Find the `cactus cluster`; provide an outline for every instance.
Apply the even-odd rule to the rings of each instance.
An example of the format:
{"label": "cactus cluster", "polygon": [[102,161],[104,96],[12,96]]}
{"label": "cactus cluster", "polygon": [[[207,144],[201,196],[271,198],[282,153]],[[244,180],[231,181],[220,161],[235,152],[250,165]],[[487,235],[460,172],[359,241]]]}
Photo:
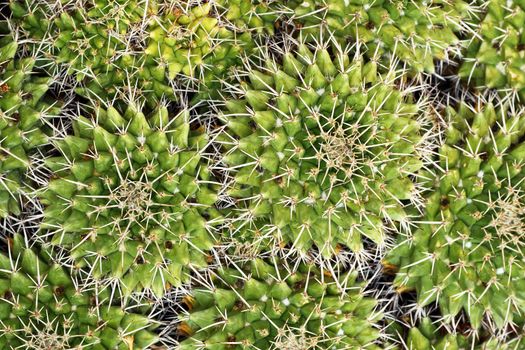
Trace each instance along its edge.
{"label": "cactus cluster", "polygon": [[11,0],[0,6],[0,349],[71,350],[312,350],[317,349],[394,350],[525,350],[525,4],[524,0]]}

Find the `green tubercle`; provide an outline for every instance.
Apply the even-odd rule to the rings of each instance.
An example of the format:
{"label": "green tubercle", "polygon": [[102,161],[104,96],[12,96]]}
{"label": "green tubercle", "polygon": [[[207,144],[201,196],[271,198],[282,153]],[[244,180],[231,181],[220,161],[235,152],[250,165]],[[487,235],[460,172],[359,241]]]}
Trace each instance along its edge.
{"label": "green tubercle", "polygon": [[475,86],[500,90],[505,94],[511,93],[525,101],[525,73],[523,68],[525,64],[525,34],[523,30],[525,22],[525,3],[520,1],[489,0],[485,5],[485,13],[484,17],[477,27],[477,35],[469,41],[464,60],[458,73],[461,78]]}
{"label": "green tubercle", "polygon": [[39,76],[33,71],[35,59],[31,57],[16,59],[18,44],[11,36],[5,36],[0,41],[0,217],[5,218],[11,215],[20,215],[20,204],[27,199],[30,188],[33,184],[29,174],[33,165],[31,158],[40,147],[48,143],[48,136],[52,131],[50,118],[59,114],[58,102],[54,103],[45,97],[52,79]]}

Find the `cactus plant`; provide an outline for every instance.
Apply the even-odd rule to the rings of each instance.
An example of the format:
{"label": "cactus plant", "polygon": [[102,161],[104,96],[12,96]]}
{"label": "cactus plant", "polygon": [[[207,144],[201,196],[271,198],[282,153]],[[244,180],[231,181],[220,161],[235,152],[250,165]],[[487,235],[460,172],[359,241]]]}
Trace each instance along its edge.
{"label": "cactus plant", "polygon": [[358,56],[353,59],[343,51],[330,52],[323,48],[312,50],[303,45],[295,52],[285,52],[282,65],[268,58],[268,67],[249,67],[247,74],[249,82],[241,82],[241,89],[235,88],[234,97],[226,101],[224,109],[219,117],[225,124],[217,139],[222,148],[222,161],[230,171],[232,180],[227,193],[239,203],[231,215],[234,233],[241,233],[249,242],[258,236],[269,236],[304,253],[315,245],[326,258],[332,256],[339,245],[345,245],[355,252],[363,252],[362,237],[366,237],[382,248],[386,245],[388,230],[408,230],[411,213],[404,210],[405,203],[418,200],[419,190],[413,181],[414,174],[425,165],[429,145],[432,141],[431,122],[425,108],[425,100],[416,100],[409,89],[398,89],[395,85],[398,72],[394,70],[380,75],[374,62],[363,63]]}
{"label": "cactus plant", "polygon": [[187,350],[308,350],[312,349],[525,350],[525,253],[525,82],[524,78],[525,0],[10,0],[0,9],[0,299],[0,349]]}
{"label": "cactus plant", "polygon": [[267,261],[256,259],[241,266],[220,269],[211,286],[196,289],[183,300],[189,308],[187,315],[182,315],[178,327],[178,332],[189,337],[185,340],[181,341],[178,348],[182,350],[209,349],[380,349],[376,342],[380,336],[376,322],[382,318],[382,312],[375,311],[376,305],[375,299],[362,295],[362,287],[355,282],[356,274],[347,276],[344,282],[334,280],[331,276],[321,274],[313,264],[302,264],[297,271],[293,271],[279,260]]}
{"label": "cactus plant", "polygon": [[40,199],[45,206],[42,230],[51,230],[44,235],[52,235],[52,243],[70,249],[78,267],[87,267],[95,278],[107,277],[122,287],[125,294],[147,288],[159,295],[171,285],[180,285],[185,279],[186,265],[203,267],[206,263],[205,252],[215,244],[207,217],[213,214],[210,207],[216,200],[213,183],[202,154],[207,142],[207,135],[201,130],[191,130],[189,111],[185,110],[172,116],[163,105],[146,117],[136,105],[131,104],[121,113],[116,107],[98,108],[87,117],[79,116],[74,123],[74,134],[54,142],[61,156],[48,159],[47,164],[54,172],[54,176],[40,194]]}
{"label": "cactus plant", "polygon": [[502,90],[506,93],[510,92],[525,101],[525,74],[523,68],[525,64],[525,36],[523,32],[523,28],[525,21],[525,3],[521,1],[490,0],[485,5],[485,15],[478,27],[477,35],[471,38],[462,64],[458,75],[475,86]]}
{"label": "cactus plant", "polygon": [[61,67],[65,67],[67,75],[73,76],[79,85],[77,93],[102,100],[131,95],[137,98],[146,95],[148,100],[158,101],[163,97],[175,99],[175,92],[169,81],[179,74],[193,77],[199,74],[199,69],[204,70],[203,59],[217,45],[214,41],[219,31],[217,20],[209,15],[211,4],[199,4],[196,0],[178,3],[157,1],[120,1],[112,0],[102,1],[84,0],[80,3],[71,1],[59,2],[42,0],[37,2],[27,1],[23,2],[11,1],[11,8],[15,22],[19,25],[22,34],[27,37],[34,47],[39,49],[44,39],[49,43],[42,65],[51,66],[53,71],[60,71]]}
{"label": "cactus plant", "polygon": [[0,41],[0,175],[0,217],[4,218],[10,215],[18,215],[20,211],[20,202],[27,197],[32,181],[30,174],[33,167],[32,158],[38,147],[48,143],[48,135],[53,130],[49,119],[58,114],[58,102],[46,101],[45,96],[51,82],[51,78],[35,75],[33,71],[35,59],[31,57],[15,59],[18,45],[12,36],[5,36]]}
{"label": "cactus plant", "polygon": [[427,198],[425,224],[409,238],[401,237],[398,246],[390,254],[385,264],[400,267],[394,283],[400,292],[409,289],[416,289],[420,306],[437,301],[445,320],[449,322],[461,312],[466,314],[472,327],[477,330],[484,324],[495,331],[504,330],[510,324],[522,324],[525,307],[525,286],[523,276],[524,261],[522,232],[525,228],[525,145],[522,140],[525,130],[525,109],[515,109],[510,105],[495,106],[481,102],[477,106],[461,105],[456,109],[447,107],[447,123],[446,140],[440,151],[440,168],[444,170],[426,178],[433,179],[433,193]]}
{"label": "cactus plant", "polygon": [[423,318],[417,327],[413,327],[409,329],[406,339],[400,339],[404,349],[409,350],[441,350],[454,349],[493,350],[508,350],[513,349],[518,350],[522,348],[520,337],[514,339],[507,342],[499,340],[496,338],[480,339],[480,337],[473,335],[469,336],[459,333],[448,333],[446,329],[438,329],[429,318]]}
{"label": "cactus plant", "polygon": [[26,349],[44,350],[87,349],[99,350],[130,349],[145,349],[157,341],[157,337],[152,331],[157,325],[147,317],[134,313],[127,308],[111,303],[111,293],[110,289],[98,290],[82,289],[80,285],[58,261],[53,260],[49,250],[44,248],[39,251],[28,248],[22,236],[18,234],[8,241],[8,253],[0,253],[0,292],[2,299],[0,310],[0,347],[7,350]]}
{"label": "cactus plant", "polygon": [[387,56],[394,56],[406,63],[407,67],[417,72],[434,73],[434,60],[448,60],[450,55],[455,56],[460,42],[458,33],[471,31],[471,22],[477,10],[475,2],[434,0],[422,2],[399,0],[376,0],[372,1],[354,0],[347,1],[339,0],[295,0],[286,2],[283,12],[288,15],[290,22],[294,23],[300,35],[307,40],[321,41],[333,36],[342,42],[350,40],[359,44],[369,57]]}

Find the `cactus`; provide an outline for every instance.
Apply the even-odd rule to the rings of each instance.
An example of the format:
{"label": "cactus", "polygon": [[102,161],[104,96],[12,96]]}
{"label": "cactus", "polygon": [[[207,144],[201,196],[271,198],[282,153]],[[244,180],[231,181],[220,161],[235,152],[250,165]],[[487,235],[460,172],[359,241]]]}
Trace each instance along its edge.
{"label": "cactus", "polygon": [[319,41],[333,36],[341,42],[349,41],[356,42],[369,57],[385,56],[384,62],[392,55],[405,62],[407,67],[417,72],[434,73],[434,60],[447,60],[456,55],[460,42],[458,35],[462,32],[469,32],[477,7],[471,3],[460,0],[445,1],[433,0],[423,2],[399,0],[379,0],[375,1],[353,0],[348,1],[342,0],[293,0],[286,3],[283,12],[289,16],[289,22],[294,23],[300,35],[307,40]]}
{"label": "cactus", "polygon": [[192,1],[178,3],[149,1],[127,1],[107,0],[102,2],[90,0],[83,0],[81,4],[77,2],[67,1],[60,3],[47,0],[41,0],[37,3],[29,2],[22,3],[11,1],[11,9],[15,20],[24,35],[33,43],[34,48],[40,48],[42,39],[49,42],[50,47],[46,49],[43,66],[52,66],[54,71],[60,71],[60,67],[65,67],[67,75],[73,76],[79,86],[76,90],[77,93],[102,100],[131,95],[137,98],[145,96],[147,101],[157,101],[164,97],[175,100],[174,90],[170,83],[178,74],[194,77],[203,69],[203,60],[217,44],[213,42],[219,31],[217,20],[209,15],[211,4],[202,4]]}
{"label": "cactus", "polygon": [[363,63],[358,56],[353,59],[342,51],[335,51],[333,60],[328,50],[321,48],[312,51],[304,45],[295,52],[285,52],[281,64],[270,59],[267,67],[248,67],[249,83],[244,82],[234,92],[243,91],[227,101],[219,117],[225,124],[217,139],[222,148],[222,159],[232,178],[227,194],[235,199],[238,204],[231,215],[233,230],[250,242],[258,237],[270,237],[304,253],[314,246],[318,248],[324,257],[331,257],[343,244],[355,252],[364,252],[362,237],[366,237],[380,247],[386,247],[387,230],[409,230],[410,214],[404,208],[406,202],[418,202],[419,190],[412,179],[426,162],[427,152],[432,141],[430,119],[425,110],[425,100],[414,100],[410,89],[397,89],[394,82],[400,73],[392,70],[387,74],[378,74],[374,62]]}
{"label": "cactus", "polygon": [[194,6],[191,1],[185,7],[184,4],[167,4],[160,15],[149,28],[149,42],[145,51],[146,55],[157,58],[166,63],[169,79],[174,79],[179,74],[194,77],[199,66],[203,71],[204,58],[211,53],[214,47],[213,39],[217,38],[220,30],[217,19],[210,16],[211,3],[199,4],[193,0]]}
{"label": "cactus", "polygon": [[32,184],[31,173],[33,169],[32,158],[37,151],[37,148],[48,143],[48,136],[53,130],[49,119],[58,114],[58,102],[46,101],[45,95],[51,82],[51,78],[38,76],[33,73],[33,67],[36,60],[32,57],[15,59],[18,43],[10,36],[5,36],[0,41],[0,175],[0,217],[5,218],[10,215],[20,215],[20,202],[26,200]]}
{"label": "cactus", "polygon": [[400,339],[404,349],[409,350],[457,350],[461,349],[482,350],[509,350],[513,349],[517,350],[522,349],[523,344],[520,344],[520,337],[509,341],[509,342],[499,340],[490,336],[489,339],[478,339],[481,337],[469,336],[459,333],[449,333],[444,329],[438,329],[429,318],[425,318],[420,321],[418,327],[413,327],[409,329],[406,339]]}
{"label": "cactus", "polygon": [[495,107],[490,103],[481,102],[476,106],[461,104],[457,109],[447,108],[447,123],[446,140],[440,151],[440,167],[444,171],[428,178],[433,180],[433,193],[427,197],[425,222],[412,237],[401,237],[398,246],[390,254],[384,264],[400,267],[393,285],[400,291],[415,289],[418,294],[418,303],[422,306],[434,302],[439,304],[444,319],[449,322],[461,312],[466,314],[472,327],[477,330],[483,325],[495,331],[503,330],[509,325],[522,323],[525,309],[525,282],[523,278],[524,259],[523,250],[524,241],[522,233],[525,228],[525,145],[522,138],[525,133],[525,110],[506,105]]}
{"label": "cactus", "polygon": [[130,104],[122,114],[116,107],[98,108],[87,117],[79,116],[74,123],[74,134],[55,142],[56,147],[62,156],[49,158],[46,163],[55,174],[39,195],[44,207],[44,219],[41,226],[46,235],[52,235],[52,243],[70,249],[78,267],[87,267],[94,278],[100,279],[105,277],[122,287],[125,294],[147,288],[160,296],[167,287],[180,285],[186,278],[186,266],[201,267],[206,265],[205,253],[215,244],[211,232],[211,224],[206,218],[213,214],[211,206],[216,200],[214,184],[201,153],[207,144],[207,135],[200,129],[191,131],[189,111],[185,110],[172,116],[163,105],[146,117],[136,105]]}
{"label": "cactus", "polygon": [[489,0],[486,4],[486,13],[484,18],[478,26],[477,35],[470,40],[464,59],[458,73],[460,77],[476,86],[492,89],[500,89],[506,94],[510,92],[525,101],[525,74],[523,68],[525,61],[525,36],[522,31],[525,21],[525,2],[519,1]]}
{"label": "cactus", "polygon": [[216,11],[223,20],[234,28],[240,31],[246,31],[244,30],[254,31],[260,34],[265,33],[272,35],[275,33],[275,23],[279,16],[278,10],[273,6],[274,1],[269,1],[232,0],[219,0],[215,2]]}
{"label": "cactus", "polygon": [[2,299],[0,310],[0,348],[8,350],[24,349],[45,350],[85,349],[102,350],[127,349],[145,349],[157,341],[157,337],[152,331],[157,325],[147,317],[133,313],[130,309],[111,303],[111,291],[107,289],[102,290],[82,289],[79,284],[59,262],[52,259],[49,249],[42,248],[40,252],[27,247],[22,236],[17,234],[8,243],[8,253],[0,253],[0,292]]}
{"label": "cactus", "polygon": [[376,300],[362,295],[362,286],[355,282],[356,274],[348,275],[344,282],[335,280],[329,275],[320,274],[313,264],[303,263],[296,272],[278,260],[266,262],[258,258],[249,263],[239,266],[220,269],[211,285],[204,288],[197,288],[183,300],[189,309],[186,315],[181,315],[178,332],[189,337],[179,343],[178,349],[184,350],[205,349],[358,349],[380,349],[376,342],[380,336],[376,322],[382,318],[382,313],[376,310]]}

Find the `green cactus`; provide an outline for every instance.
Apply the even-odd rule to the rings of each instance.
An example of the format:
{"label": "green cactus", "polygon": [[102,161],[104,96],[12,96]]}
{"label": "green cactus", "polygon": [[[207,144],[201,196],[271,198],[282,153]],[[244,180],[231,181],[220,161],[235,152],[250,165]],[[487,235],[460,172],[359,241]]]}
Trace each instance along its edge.
{"label": "green cactus", "polygon": [[247,0],[219,0],[214,3],[219,17],[239,31],[246,31],[244,30],[254,31],[261,34],[266,33],[272,35],[275,33],[275,24],[280,15],[273,5],[274,1],[259,0],[255,1]]}
{"label": "green cactus", "polygon": [[196,92],[193,102],[198,104],[204,100],[220,100],[223,82],[234,83],[238,69],[242,66],[243,59],[256,57],[259,52],[259,48],[257,44],[275,33],[274,27],[279,15],[275,9],[271,8],[271,4],[264,1],[236,0],[220,0],[212,2],[212,10],[219,21],[220,32],[217,36],[216,44],[208,56],[204,58],[204,67],[199,78],[201,83]]}
{"label": "green cactus", "polygon": [[204,58],[214,50],[214,39],[219,40],[220,35],[228,35],[228,31],[218,26],[218,20],[210,15],[211,3],[207,2],[203,4],[185,8],[183,4],[168,4],[163,10],[161,16],[154,21],[148,30],[149,36],[148,46],[145,51],[146,55],[156,58],[162,62],[166,62],[169,79],[173,79],[179,74],[191,77],[197,76],[200,66],[203,71]]}
{"label": "green cactus", "polygon": [[406,339],[400,339],[403,345],[403,349],[410,350],[519,350],[524,349],[525,344],[522,344],[520,336],[507,342],[499,340],[496,338],[488,337],[469,336],[459,333],[449,333],[444,329],[438,329],[429,318],[425,318],[420,321],[418,326],[409,329]]}
{"label": "green cactus", "polygon": [[414,101],[410,92],[396,89],[395,71],[382,75],[377,73],[377,67],[374,62],[363,63],[357,56],[353,59],[344,52],[335,52],[333,60],[326,48],[313,51],[302,45],[297,51],[284,54],[282,65],[270,59],[267,68],[249,68],[249,83],[241,82],[242,95],[227,101],[221,117],[225,124],[224,130],[217,138],[223,150],[222,162],[230,169],[232,184],[226,193],[236,200],[237,206],[232,213],[233,229],[249,242],[261,237],[271,237],[281,243],[290,244],[303,253],[315,245],[325,258],[332,256],[340,244],[345,245],[355,252],[363,252],[363,236],[384,247],[388,229],[407,229],[411,214],[404,210],[406,201],[417,201],[418,190],[411,177],[425,165],[427,145],[430,141],[428,116],[423,101]]}
{"label": "green cactus", "polygon": [[0,253],[0,293],[2,300],[0,307],[0,348],[8,350],[26,349],[43,350],[87,349],[92,350],[145,349],[157,341],[158,337],[152,332],[157,325],[147,317],[134,313],[128,309],[111,302],[111,291],[107,289],[102,290],[82,289],[59,262],[52,259],[49,250],[43,249],[39,252],[25,246],[24,237],[17,234],[9,243],[9,253]]}
{"label": "green cactus", "polygon": [[394,0],[295,0],[286,2],[284,11],[297,28],[301,36],[307,40],[321,41],[333,36],[342,42],[348,41],[357,42],[369,57],[388,57],[392,55],[404,61],[408,68],[418,72],[434,73],[434,60],[445,60],[454,55],[460,42],[458,34],[469,29],[468,23],[477,7],[462,0],[445,1],[441,0],[420,1]]}
{"label": "green cactus", "polygon": [[35,3],[28,0],[22,2],[11,0],[11,8],[15,22],[21,28],[21,32],[32,42],[37,41],[33,48],[40,49],[42,39],[49,43],[42,65],[51,67],[55,70],[65,66],[68,74],[73,76],[79,85],[76,92],[82,95],[103,100],[121,96],[145,97],[154,104],[163,97],[176,99],[174,90],[170,83],[178,74],[198,79],[201,71],[205,70],[203,61],[216,47],[220,47],[221,37],[229,35],[227,29],[219,30],[217,19],[210,16],[211,3],[198,4],[192,1],[180,2],[107,0],[103,1],[83,0],[81,4],[71,1],[57,2],[45,0]]}
{"label": "green cactus", "polygon": [[11,36],[5,36],[0,41],[0,217],[4,218],[10,215],[18,215],[20,211],[20,203],[26,196],[32,181],[26,174],[32,169],[31,156],[38,147],[48,143],[48,134],[52,130],[48,119],[58,113],[58,103],[48,102],[44,97],[51,82],[50,78],[34,75],[33,70],[35,59],[31,57],[19,59],[14,59],[18,45]]}
{"label": "green cactus", "polygon": [[211,224],[205,217],[218,216],[211,207],[217,199],[212,179],[201,154],[207,143],[207,135],[200,129],[191,131],[188,110],[170,116],[166,107],[161,106],[147,117],[135,105],[129,105],[123,114],[113,107],[97,110],[87,117],[79,116],[74,123],[74,134],[54,143],[62,155],[48,159],[47,164],[54,172],[54,176],[39,195],[45,207],[42,229],[52,231],[52,243],[69,249],[78,267],[87,267],[94,278],[107,277],[120,283],[125,294],[145,288],[160,296],[167,287],[180,285],[186,278],[186,266],[202,267],[206,265],[206,253],[216,242],[211,234]]}
{"label": "green cactus", "polygon": [[492,89],[501,89],[505,93],[512,92],[525,101],[525,73],[523,68],[525,64],[525,36],[523,29],[525,22],[525,1],[489,0],[486,7],[486,15],[478,27],[477,36],[472,38],[466,51],[464,60],[458,73],[460,77],[476,86]]}
{"label": "green cactus", "polygon": [[496,330],[504,329],[510,324],[522,324],[525,307],[524,255],[525,205],[525,144],[522,139],[525,134],[525,109],[517,110],[506,105],[496,108],[490,103],[484,105],[480,102],[475,108],[462,103],[456,110],[451,107],[447,108],[447,123],[446,140],[440,151],[440,167],[444,172],[427,178],[434,180],[427,185],[434,189],[427,199],[425,223],[409,239],[401,237],[400,242],[386,260],[386,266],[393,265],[399,268],[394,284],[400,291],[415,289],[418,294],[418,303],[422,306],[437,301],[445,320],[450,321],[461,312],[465,312],[473,328],[478,329],[485,323]]}
{"label": "green cactus", "polygon": [[255,259],[241,267],[221,268],[213,283],[212,289],[198,288],[185,298],[185,302],[189,307],[188,315],[182,316],[178,328],[179,333],[187,335],[187,339],[180,342],[178,349],[185,350],[208,349],[360,349],[380,349],[376,342],[380,336],[376,322],[382,318],[382,313],[376,310],[376,300],[363,295],[361,286],[355,282],[356,275],[352,274],[339,283],[328,274],[321,274],[313,264],[305,263],[300,265],[299,269],[293,273],[282,261],[277,260],[266,262],[259,259]]}

